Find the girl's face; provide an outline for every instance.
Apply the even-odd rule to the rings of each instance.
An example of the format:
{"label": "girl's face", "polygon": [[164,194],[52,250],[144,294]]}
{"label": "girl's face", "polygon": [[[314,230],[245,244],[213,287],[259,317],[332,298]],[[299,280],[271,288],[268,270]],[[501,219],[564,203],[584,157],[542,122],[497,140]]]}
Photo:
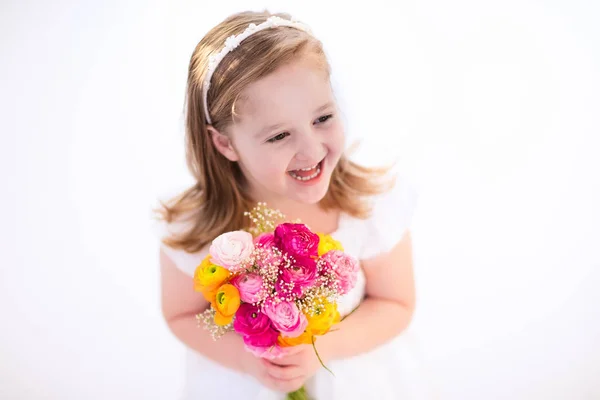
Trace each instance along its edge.
{"label": "girl's face", "polygon": [[340,118],[327,74],[311,60],[301,60],[281,67],[271,74],[251,84],[242,94],[236,122],[228,129],[230,140],[221,135],[213,135],[217,147],[228,159],[238,162],[250,185],[251,194],[255,201],[263,201],[273,204],[290,201],[306,204],[316,204],[326,195],[333,170],[340,158],[344,145],[343,125]]}

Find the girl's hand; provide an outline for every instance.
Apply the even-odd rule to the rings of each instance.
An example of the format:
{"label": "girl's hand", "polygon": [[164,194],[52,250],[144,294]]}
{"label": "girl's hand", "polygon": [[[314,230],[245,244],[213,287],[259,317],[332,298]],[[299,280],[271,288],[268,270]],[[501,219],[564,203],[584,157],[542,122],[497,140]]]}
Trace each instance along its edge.
{"label": "girl's hand", "polygon": [[[286,354],[280,358],[273,360],[263,360],[266,367],[266,372],[268,376],[286,387],[286,392],[292,392],[298,389],[321,368],[323,368],[318,358],[312,345],[308,345],[304,344],[286,348]],[[319,355],[324,363],[328,360],[323,358],[324,354],[319,351]]]}
{"label": "girl's hand", "polygon": [[272,390],[284,393],[294,392],[302,387],[307,379],[304,370],[291,363],[292,361],[297,359],[297,355],[302,352],[294,347],[288,350],[286,356],[272,361],[257,357],[248,351],[244,351],[240,356],[240,363],[243,371],[256,379],[264,386]]}

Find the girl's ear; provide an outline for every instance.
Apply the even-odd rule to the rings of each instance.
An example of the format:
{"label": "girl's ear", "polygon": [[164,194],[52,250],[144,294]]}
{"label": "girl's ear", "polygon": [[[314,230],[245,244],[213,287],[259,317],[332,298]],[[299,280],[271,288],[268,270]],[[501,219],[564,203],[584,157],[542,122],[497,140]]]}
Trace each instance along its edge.
{"label": "girl's ear", "polygon": [[210,125],[207,129],[216,148],[224,157],[231,161],[238,161],[239,159],[238,155],[234,148],[230,139],[226,135],[221,133],[211,126]]}

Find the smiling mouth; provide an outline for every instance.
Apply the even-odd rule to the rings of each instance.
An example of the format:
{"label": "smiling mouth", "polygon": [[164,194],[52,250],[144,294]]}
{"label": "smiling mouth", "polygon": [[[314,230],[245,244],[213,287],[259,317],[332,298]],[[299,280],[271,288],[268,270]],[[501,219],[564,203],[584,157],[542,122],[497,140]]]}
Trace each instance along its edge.
{"label": "smiling mouth", "polygon": [[293,178],[300,181],[309,181],[316,178],[320,175],[322,167],[323,161],[322,159],[319,163],[311,167],[296,170],[288,171],[288,174]]}

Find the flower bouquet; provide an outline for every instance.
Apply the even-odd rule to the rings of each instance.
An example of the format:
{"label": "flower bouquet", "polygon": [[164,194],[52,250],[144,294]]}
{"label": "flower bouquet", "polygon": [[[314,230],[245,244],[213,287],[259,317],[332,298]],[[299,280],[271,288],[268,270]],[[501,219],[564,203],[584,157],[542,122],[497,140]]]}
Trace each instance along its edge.
{"label": "flower bouquet", "polygon": [[[208,255],[194,271],[194,289],[203,294],[211,306],[197,317],[212,334],[215,340],[227,332],[234,331],[242,336],[246,349],[259,357],[273,359],[282,354],[282,348],[303,344],[312,344],[316,352],[315,342],[316,338],[329,332],[332,326],[340,321],[336,300],[353,288],[356,283],[359,267],[358,261],[344,252],[340,243],[328,235],[312,232],[305,224],[284,222],[284,217],[280,212],[266,208],[265,203],[261,203],[247,214],[253,224],[248,231],[235,231],[222,234],[212,242]],[[288,395],[288,399],[307,399],[306,389],[302,388]]]}

